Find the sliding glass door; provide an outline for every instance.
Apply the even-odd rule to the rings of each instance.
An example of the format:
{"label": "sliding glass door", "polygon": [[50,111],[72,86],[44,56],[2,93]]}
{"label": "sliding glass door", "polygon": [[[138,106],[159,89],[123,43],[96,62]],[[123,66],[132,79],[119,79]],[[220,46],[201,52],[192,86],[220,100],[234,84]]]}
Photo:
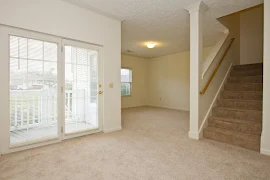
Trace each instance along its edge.
{"label": "sliding glass door", "polygon": [[58,45],[55,43],[39,40],[15,36],[10,36],[10,81],[10,145],[32,142],[33,141],[54,137],[57,137],[58,131],[57,129],[58,125],[58,95],[57,91],[58,85],[58,67],[57,63],[58,59]]}
{"label": "sliding glass door", "polygon": [[2,89],[6,89],[1,97],[2,104],[9,104],[7,107],[2,105],[2,119],[0,129],[0,134],[1,148],[4,153],[17,151],[30,148],[61,141],[66,139],[98,132],[102,130],[103,99],[102,74],[101,47],[85,43],[64,39],[57,37],[15,28],[0,26],[0,35],[1,39],[0,44],[0,56],[8,70],[2,73],[8,76],[3,78]]}
{"label": "sliding glass door", "polygon": [[87,44],[70,41],[66,41],[66,45],[64,46],[65,62],[65,129],[65,134],[70,134],[79,133],[100,128],[99,117],[99,97],[102,93],[101,88],[103,88],[99,84],[99,62],[99,51],[93,46]]}

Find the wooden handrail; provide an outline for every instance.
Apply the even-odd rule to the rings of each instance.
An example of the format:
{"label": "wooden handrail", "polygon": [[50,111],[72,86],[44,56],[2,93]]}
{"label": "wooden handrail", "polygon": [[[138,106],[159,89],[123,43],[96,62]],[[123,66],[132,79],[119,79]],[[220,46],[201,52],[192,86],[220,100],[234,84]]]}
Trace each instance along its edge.
{"label": "wooden handrail", "polygon": [[205,93],[207,90],[214,77],[222,63],[229,50],[233,43],[235,39],[236,38],[232,38],[230,43],[222,57],[220,61],[216,67],[207,83],[203,89],[200,93],[201,94],[205,94]]}

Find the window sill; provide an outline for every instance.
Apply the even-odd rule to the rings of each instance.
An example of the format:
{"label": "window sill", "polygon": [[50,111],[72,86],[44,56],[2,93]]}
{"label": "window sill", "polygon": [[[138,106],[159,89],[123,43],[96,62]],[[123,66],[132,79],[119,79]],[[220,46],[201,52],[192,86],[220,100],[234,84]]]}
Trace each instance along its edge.
{"label": "window sill", "polygon": [[125,96],[121,96],[121,98],[126,97],[132,97],[132,95],[127,95]]}

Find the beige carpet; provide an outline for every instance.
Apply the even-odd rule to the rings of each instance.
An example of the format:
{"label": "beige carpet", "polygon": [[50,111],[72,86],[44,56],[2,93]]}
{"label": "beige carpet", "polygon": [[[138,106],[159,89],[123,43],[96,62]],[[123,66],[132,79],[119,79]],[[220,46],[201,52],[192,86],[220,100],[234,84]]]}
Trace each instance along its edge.
{"label": "beige carpet", "polygon": [[62,143],[17,153],[7,155],[0,158],[0,180],[7,180],[100,180],[104,179],[109,180],[178,180],[185,179],[189,180],[196,179],[208,179],[220,180],[225,179],[232,180],[241,179],[245,180],[270,179],[270,157],[262,155],[256,152],[209,140],[196,141],[188,139],[189,114],[186,112],[155,108],[145,107],[143,108],[135,108],[123,110],[122,116],[123,120],[123,130],[118,132],[92,135],[62,142]]}

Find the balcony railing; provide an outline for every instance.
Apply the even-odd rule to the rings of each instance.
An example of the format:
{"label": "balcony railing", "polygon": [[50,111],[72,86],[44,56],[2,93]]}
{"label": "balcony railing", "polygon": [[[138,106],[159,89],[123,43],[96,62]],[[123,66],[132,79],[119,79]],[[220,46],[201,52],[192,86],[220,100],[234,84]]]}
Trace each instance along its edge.
{"label": "balcony railing", "polygon": [[[51,89],[45,90],[10,90],[10,131],[17,130],[26,129],[34,127],[46,127],[51,126],[56,124],[58,119],[57,114],[58,107],[57,102],[57,90]],[[65,92],[66,103],[65,110],[65,122],[73,122],[77,123],[79,119],[76,115],[76,107],[77,103],[74,94],[71,90]]]}

